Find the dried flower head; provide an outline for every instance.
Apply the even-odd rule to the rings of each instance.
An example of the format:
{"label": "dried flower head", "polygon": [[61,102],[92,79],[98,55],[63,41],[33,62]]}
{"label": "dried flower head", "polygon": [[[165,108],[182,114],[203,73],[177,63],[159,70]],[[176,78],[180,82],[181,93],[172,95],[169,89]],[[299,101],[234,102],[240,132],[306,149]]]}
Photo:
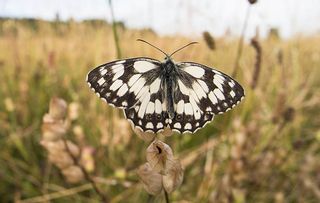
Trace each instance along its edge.
{"label": "dried flower head", "polygon": [[147,149],[147,154],[146,156],[147,160],[150,164],[153,169],[154,170],[158,172],[163,172],[167,169],[170,164],[174,159],[172,150],[171,150],[170,146],[164,143],[159,140],[154,140],[149,146]]}
{"label": "dried flower head", "polygon": [[215,50],[216,48],[216,44],[214,39],[211,34],[207,31],[206,31],[204,32],[203,33],[203,37],[207,45],[210,50]]}
{"label": "dried flower head", "polygon": [[73,102],[69,104],[68,112],[68,116],[70,120],[76,120],[79,116],[79,104],[75,102]]}
{"label": "dried flower head", "polygon": [[257,0],[249,0],[247,1],[251,4],[253,4],[257,3]]}
{"label": "dried flower head", "polygon": [[143,184],[144,189],[150,194],[153,195],[157,195],[161,193],[162,189],[162,175],[153,170],[149,163],[145,163],[144,165],[140,166],[137,172],[138,175],[140,179]]}
{"label": "dried flower head", "polygon": [[57,120],[61,119],[65,119],[64,118],[66,114],[67,108],[67,103],[62,99],[55,97],[50,100],[49,111],[49,113],[52,118]]}
{"label": "dried flower head", "polygon": [[93,154],[94,156],[94,151],[95,151],[93,147],[87,146],[83,148],[81,152],[81,157],[80,162],[83,167],[84,167],[87,172],[93,172],[95,168],[95,164]]}
{"label": "dried flower head", "polygon": [[84,179],[84,175],[81,169],[79,168],[81,167],[75,166],[71,166],[62,170],[62,174],[63,174],[67,181],[67,182],[72,183],[77,183],[83,180]]}
{"label": "dried flower head", "polygon": [[179,160],[174,158],[172,151],[170,146],[158,140],[154,140],[147,149],[147,158],[146,156],[148,162],[141,166],[138,170],[138,174],[146,190],[149,194],[156,195],[160,193],[163,187],[166,192],[170,193],[176,189],[180,186],[183,180],[183,170],[181,164]]}
{"label": "dried flower head", "polygon": [[170,169],[169,167],[165,175],[163,175],[163,186],[166,191],[166,192],[170,193],[174,191],[176,189],[182,184],[184,171],[183,170],[180,161],[176,159],[177,160],[173,160]]}

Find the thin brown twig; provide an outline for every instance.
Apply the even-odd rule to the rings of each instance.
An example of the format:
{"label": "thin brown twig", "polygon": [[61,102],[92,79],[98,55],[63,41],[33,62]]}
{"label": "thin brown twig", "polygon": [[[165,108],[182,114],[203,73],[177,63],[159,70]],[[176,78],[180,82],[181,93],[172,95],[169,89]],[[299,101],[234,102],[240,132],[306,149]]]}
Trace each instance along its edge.
{"label": "thin brown twig", "polygon": [[[84,167],[80,164],[78,158],[75,156],[74,156],[69,147],[65,138],[63,138],[63,141],[66,148],[68,154],[69,154],[73,161],[76,166],[78,166],[84,175],[85,179],[91,184],[93,188],[100,198],[101,198],[102,202],[107,203],[109,202],[109,198],[99,189],[96,183],[93,179],[88,173]],[[81,154],[81,151],[80,152]]]}
{"label": "thin brown twig", "polygon": [[260,73],[261,68],[262,54],[262,49],[260,44],[257,38],[253,38],[251,41],[251,45],[252,45],[256,52],[256,57],[255,66],[252,79],[251,86],[252,90],[253,88],[254,90],[257,85]]}

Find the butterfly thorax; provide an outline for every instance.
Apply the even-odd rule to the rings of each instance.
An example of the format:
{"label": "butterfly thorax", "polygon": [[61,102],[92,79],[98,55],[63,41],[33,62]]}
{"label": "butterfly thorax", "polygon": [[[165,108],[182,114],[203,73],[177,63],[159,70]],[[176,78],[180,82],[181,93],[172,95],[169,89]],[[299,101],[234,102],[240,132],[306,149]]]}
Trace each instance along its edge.
{"label": "butterfly thorax", "polygon": [[163,65],[162,69],[163,75],[164,81],[163,79],[165,92],[164,99],[165,103],[166,101],[167,111],[168,115],[170,119],[174,118],[174,97],[174,91],[176,83],[176,77],[178,69],[171,59],[166,59]]}

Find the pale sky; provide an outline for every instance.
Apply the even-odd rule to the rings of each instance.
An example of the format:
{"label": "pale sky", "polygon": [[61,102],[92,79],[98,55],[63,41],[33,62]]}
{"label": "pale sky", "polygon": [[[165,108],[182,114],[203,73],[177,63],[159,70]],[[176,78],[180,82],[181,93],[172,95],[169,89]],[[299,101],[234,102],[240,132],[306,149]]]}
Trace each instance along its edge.
{"label": "pale sky", "polygon": [[[137,28],[149,27],[161,34],[168,35],[177,34],[183,34],[189,36],[200,35],[204,30],[209,31],[216,36],[222,36],[228,28],[233,35],[240,35],[248,4],[247,0],[113,0],[114,10],[116,19],[123,21],[128,27]],[[279,28],[280,32],[283,37],[288,37],[298,34],[307,34],[320,33],[320,0],[258,0],[258,3],[251,7],[251,10],[247,32],[248,37],[253,36],[257,26],[263,36],[272,27]],[[50,20],[54,19],[58,12],[62,20],[66,20],[72,17],[77,20],[92,18],[101,18],[110,21],[110,11],[106,0],[0,0],[0,16],[5,17],[35,17]]]}

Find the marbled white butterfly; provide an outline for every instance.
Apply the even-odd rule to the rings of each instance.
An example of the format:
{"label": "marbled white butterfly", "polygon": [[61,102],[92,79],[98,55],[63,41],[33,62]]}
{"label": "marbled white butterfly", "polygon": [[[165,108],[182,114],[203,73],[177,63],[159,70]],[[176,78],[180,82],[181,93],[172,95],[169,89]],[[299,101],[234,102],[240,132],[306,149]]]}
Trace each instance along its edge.
{"label": "marbled white butterfly", "polygon": [[99,66],[88,73],[87,78],[87,82],[93,91],[103,100],[115,107],[122,108],[127,119],[132,123],[133,127],[139,128],[143,131],[157,133],[168,127],[177,132],[182,133],[189,132],[193,133],[204,126],[208,122],[212,121],[215,115],[224,113],[232,108],[240,102],[244,97],[244,90],[237,82],[227,75],[221,72],[198,63],[188,62],[175,63],[171,58],[174,53],[194,43],[191,43],[179,49],[170,55],[166,54],[162,50],[143,40],[138,40],[148,44],[156,48],[166,55],[164,62],[145,57],[132,58],[110,62]]}

